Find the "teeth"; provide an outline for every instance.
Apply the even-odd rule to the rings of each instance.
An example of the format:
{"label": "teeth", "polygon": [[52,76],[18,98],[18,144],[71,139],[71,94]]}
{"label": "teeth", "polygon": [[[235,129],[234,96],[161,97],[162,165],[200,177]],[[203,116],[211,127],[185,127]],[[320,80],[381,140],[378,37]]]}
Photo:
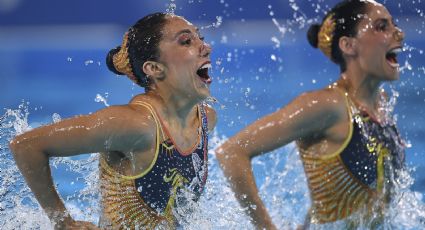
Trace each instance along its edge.
{"label": "teeth", "polygon": [[390,65],[391,66],[395,68],[400,66],[399,63],[389,63]]}
{"label": "teeth", "polygon": [[212,65],[209,63],[203,65],[198,69],[208,69],[212,68]]}
{"label": "teeth", "polygon": [[392,53],[397,54],[402,52],[402,49],[400,48],[396,48],[394,49],[389,51],[389,53]]}

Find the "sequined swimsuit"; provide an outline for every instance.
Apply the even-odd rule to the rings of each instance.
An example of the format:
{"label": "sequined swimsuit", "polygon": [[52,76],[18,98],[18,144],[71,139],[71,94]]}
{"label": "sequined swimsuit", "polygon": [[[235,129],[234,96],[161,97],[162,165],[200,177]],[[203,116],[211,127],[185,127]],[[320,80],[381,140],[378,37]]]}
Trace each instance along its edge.
{"label": "sequined swimsuit", "polygon": [[[207,151],[208,137],[207,118],[203,105],[198,106],[198,116],[200,120],[200,125],[198,131],[198,142],[189,154],[182,154],[173,143],[167,130],[163,129],[163,125],[151,105],[142,102],[138,104],[147,108],[153,116],[157,126],[156,149],[155,157],[148,169],[138,175],[132,176],[126,176],[119,173],[110,167],[103,156],[100,159],[100,175],[103,212],[102,220],[104,228],[123,229],[152,229],[156,226],[163,225],[167,228],[174,228],[174,218],[172,210],[178,205],[182,205],[183,193],[192,201],[196,201],[199,197],[205,185],[207,176]],[[161,138],[160,133],[162,134],[162,142],[160,143]]]}
{"label": "sequined swimsuit", "polygon": [[404,145],[398,134],[397,130],[394,123],[382,125],[357,110],[351,101],[346,96],[346,101],[351,122],[350,123],[349,134],[343,145],[339,150],[332,154],[320,156],[314,156],[310,154],[302,153],[301,156],[306,174],[311,195],[312,203],[311,213],[312,223],[326,223],[346,218],[361,208],[372,204],[377,195],[384,193],[384,187],[389,189],[391,181],[387,179],[404,166]]}

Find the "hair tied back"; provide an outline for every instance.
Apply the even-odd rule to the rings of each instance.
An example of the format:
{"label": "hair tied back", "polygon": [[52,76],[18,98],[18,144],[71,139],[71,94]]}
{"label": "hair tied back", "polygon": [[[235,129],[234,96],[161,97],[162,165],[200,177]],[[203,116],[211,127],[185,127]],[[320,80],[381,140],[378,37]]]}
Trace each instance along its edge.
{"label": "hair tied back", "polygon": [[137,84],[139,84],[139,82],[137,78],[134,74],[132,70],[132,65],[131,67],[130,60],[128,50],[128,32],[126,32],[123,38],[123,40],[122,44],[109,52],[107,58],[107,64],[109,69],[113,72],[119,75],[127,75],[131,80]]}
{"label": "hair tied back", "polygon": [[332,42],[336,24],[334,17],[334,16],[333,12],[332,14],[328,15],[321,25],[318,35],[318,48],[328,57],[332,59]]}

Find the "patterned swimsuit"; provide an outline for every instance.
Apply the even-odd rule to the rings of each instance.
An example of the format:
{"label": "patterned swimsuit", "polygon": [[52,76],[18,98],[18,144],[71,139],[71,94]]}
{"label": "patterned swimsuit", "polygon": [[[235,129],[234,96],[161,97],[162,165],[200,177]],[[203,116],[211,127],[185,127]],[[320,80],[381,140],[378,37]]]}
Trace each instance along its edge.
{"label": "patterned swimsuit", "polygon": [[396,175],[397,171],[403,167],[404,163],[404,145],[398,134],[395,123],[381,124],[375,121],[363,113],[359,112],[348,98],[346,98],[347,105],[351,121],[350,125],[349,134],[343,145],[339,150],[332,154],[321,156],[314,156],[310,154],[302,153],[301,156],[309,185],[312,201],[312,206],[311,211],[312,223],[327,223],[346,218],[367,205],[369,210],[373,202],[380,195],[389,193],[386,190],[391,187],[391,181],[389,177]]}
{"label": "patterned swimsuit", "polygon": [[[148,169],[138,175],[132,176],[126,176],[119,173],[110,167],[103,156],[100,160],[100,175],[103,211],[102,222],[105,228],[124,229],[152,229],[159,225],[163,225],[167,228],[175,228],[175,219],[173,213],[173,209],[198,199],[203,190],[207,176],[207,165],[208,133],[206,112],[203,105],[198,106],[198,116],[200,120],[200,125],[198,131],[198,142],[188,154],[183,154],[174,144],[167,130],[163,130],[163,126],[152,106],[144,102],[140,102],[136,104],[146,107],[151,113],[155,120],[157,128],[156,147],[155,157]],[[160,143],[161,138],[160,133],[162,134],[162,142]]]}

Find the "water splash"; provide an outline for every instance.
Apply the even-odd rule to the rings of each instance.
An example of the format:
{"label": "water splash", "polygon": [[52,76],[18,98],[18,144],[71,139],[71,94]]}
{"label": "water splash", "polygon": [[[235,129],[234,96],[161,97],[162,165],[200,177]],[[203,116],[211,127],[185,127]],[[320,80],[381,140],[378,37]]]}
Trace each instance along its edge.
{"label": "water splash", "polygon": [[[92,60],[87,60],[85,61],[84,62],[85,66],[87,66],[94,63],[94,61]],[[71,60],[72,60],[72,59],[71,58]]]}
{"label": "water splash", "polygon": [[61,116],[57,113],[53,113],[52,115],[52,119],[53,123],[57,123],[61,121],[62,120]]}
{"label": "water splash", "polygon": [[[29,108],[29,102],[24,102],[16,109],[7,109],[5,113],[0,118],[0,171],[3,175],[0,179],[0,229],[53,229],[48,218],[42,210],[32,193],[26,184],[19,170],[16,165],[8,147],[9,142],[17,135],[32,129],[28,124]],[[97,184],[97,160],[93,157],[75,157],[79,160],[74,160],[71,158],[55,158],[51,160],[52,173],[57,183],[57,187],[64,198],[66,206],[74,218],[97,222],[99,210],[98,211],[99,203],[96,198],[98,195],[98,189],[94,189]],[[74,176],[70,183],[62,181],[67,177],[66,173],[72,173]],[[72,191],[70,184],[79,184],[82,190]]]}
{"label": "water splash", "polygon": [[107,103],[107,99],[109,95],[108,93],[105,93],[105,96],[99,95],[101,94],[96,94],[96,96],[94,100],[96,102],[100,102],[102,103],[107,107],[111,106]]}
{"label": "water splash", "polygon": [[224,109],[227,107],[218,100],[216,99],[218,98],[212,97],[207,97],[209,98],[205,99],[205,102],[210,105],[218,104],[220,108],[220,109]]}
{"label": "water splash", "polygon": [[170,0],[170,3],[169,1],[168,6],[166,10],[167,13],[173,15],[175,14],[175,9],[176,11],[177,6],[175,2],[175,0]]}
{"label": "water splash", "polygon": [[216,22],[213,22],[212,24],[200,27],[202,28],[200,29],[206,29],[214,27],[212,28],[218,28],[222,25],[223,21],[223,17],[221,16],[216,16]]}
{"label": "water splash", "polygon": [[277,37],[273,36],[271,39],[271,40],[274,44],[274,48],[278,49],[279,48],[280,48],[281,43],[279,39]]}
{"label": "water splash", "polygon": [[34,226],[38,226],[41,228],[46,225],[46,219],[40,211],[38,211],[35,199],[26,185],[19,171],[9,150],[8,145],[13,137],[32,128],[28,125],[28,102],[23,102],[18,109],[7,109],[5,113],[0,118],[0,170],[2,174],[0,178],[0,197],[2,198],[0,202],[0,229],[17,229],[26,228],[30,229]]}
{"label": "water splash", "polygon": [[[260,194],[275,224],[281,228],[295,228],[302,223],[309,207],[310,199],[301,161],[294,144],[285,147],[254,159],[252,163],[259,188]],[[0,229],[52,229],[49,221],[39,206],[20,174],[7,147],[7,143],[17,134],[30,129],[28,122],[28,108],[24,105],[16,110],[9,110],[0,118],[1,124],[0,135],[0,168],[4,176],[0,178],[0,195],[2,199],[0,203]],[[198,202],[190,204],[175,210],[177,218],[183,229],[199,229],[199,225],[206,229],[254,229],[245,213],[236,200],[216,160],[214,149],[228,139],[216,130],[211,136],[210,141],[209,162],[209,176],[205,191]],[[94,223],[98,222],[100,209],[98,179],[98,154],[90,154],[85,156],[54,158],[51,161],[52,172],[58,189],[73,217],[77,219],[90,221]],[[424,227],[425,209],[421,194],[410,190],[413,181],[410,171],[403,171],[397,179],[397,188],[394,194],[394,198],[386,215],[385,227],[412,229]],[[342,226],[340,222],[331,224],[312,226],[312,229],[335,229]]]}

